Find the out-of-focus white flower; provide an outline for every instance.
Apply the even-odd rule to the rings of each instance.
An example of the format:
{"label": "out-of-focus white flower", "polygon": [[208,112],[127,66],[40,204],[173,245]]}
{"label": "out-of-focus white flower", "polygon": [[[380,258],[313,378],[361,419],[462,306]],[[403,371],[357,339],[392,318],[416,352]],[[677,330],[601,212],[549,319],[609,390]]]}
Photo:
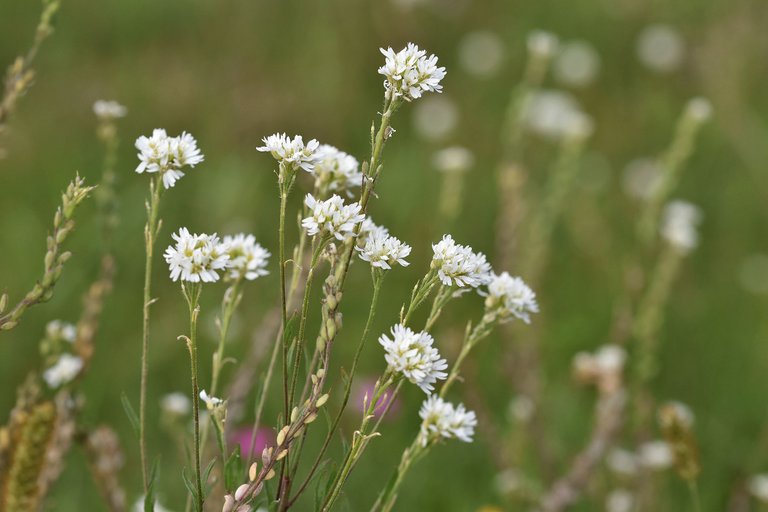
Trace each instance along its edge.
{"label": "out-of-focus white flower", "polygon": [[496,33],[489,31],[477,31],[466,34],[459,43],[458,52],[459,64],[463,70],[472,75],[479,77],[490,77],[496,74],[501,66],[504,56],[504,43]]}
{"label": "out-of-focus white flower", "polygon": [[739,266],[738,273],[738,279],[741,286],[747,291],[751,293],[763,295],[768,294],[768,254],[757,253],[746,256]]}
{"label": "out-of-focus white flower", "polygon": [[667,204],[664,211],[661,229],[661,235],[673,246],[685,253],[695,249],[698,244],[698,234],[697,227],[700,223],[702,219],[701,210],[693,204],[679,200],[674,200]]}
{"label": "out-of-focus white flower", "polygon": [[641,63],[653,71],[661,73],[668,73],[679,68],[685,54],[685,43],[679,32],[670,26],[659,24],[655,24],[647,27],[642,31],[637,41],[637,53]]}
{"label": "out-of-focus white flower", "polygon": [[361,205],[357,202],[346,205],[341,197],[335,194],[325,201],[319,201],[309,194],[305,197],[305,205],[310,209],[310,216],[302,220],[302,225],[310,236],[320,234],[334,237],[339,240],[343,240],[352,235],[356,225],[364,221],[366,217],[361,214]]}
{"label": "out-of-focus white flower", "polygon": [[432,159],[432,164],[438,171],[446,173],[459,173],[467,171],[474,165],[475,159],[474,154],[467,148],[459,146],[451,146],[435,152]]}
{"label": "out-of-focus white flower", "polygon": [[300,168],[311,173],[319,160],[319,155],[316,153],[319,148],[319,142],[315,139],[311,139],[305,146],[302,136],[298,135],[292,139],[284,133],[276,133],[263,139],[264,146],[255,148],[260,152],[269,152],[275,160],[282,164],[290,171],[295,171]]}
{"label": "out-of-focus white flower", "polygon": [[[144,512],[145,508],[144,504],[145,498],[142,496],[135,502],[132,508],[133,512]],[[153,512],[171,512],[171,510],[167,508],[158,502],[156,499],[153,506]]]}
{"label": "out-of-focus white flower", "polygon": [[671,449],[667,442],[662,440],[657,440],[644,443],[638,447],[637,460],[641,466],[648,469],[657,471],[669,468],[673,462],[673,454]]}
{"label": "out-of-focus white flower", "polygon": [[432,245],[433,251],[433,257],[430,268],[437,269],[439,279],[446,286],[471,287],[475,288],[491,281],[491,268],[484,254],[473,252],[472,247],[456,244],[450,235],[444,235],[441,241]]}
{"label": "out-of-focus white flower", "polygon": [[599,55],[595,49],[590,43],[580,40],[570,41],[562,45],[559,53],[553,64],[553,71],[555,78],[566,86],[577,87],[584,87],[593,83],[600,69],[600,59]]}
{"label": "out-of-focus white flower", "polygon": [[518,470],[510,468],[498,473],[494,478],[494,485],[497,491],[502,495],[508,495],[518,493],[524,485],[524,477]]}
{"label": "out-of-focus white flower", "polygon": [[432,395],[423,402],[419,414],[422,419],[420,431],[421,444],[425,446],[431,439],[458,439],[464,442],[471,442],[477,421],[474,411],[467,411],[462,403],[455,406],[436,395]]}
{"label": "out-of-focus white flower", "polygon": [[638,470],[638,462],[635,454],[627,450],[617,448],[613,448],[608,454],[606,458],[606,463],[609,469],[614,473],[629,477],[634,476]]}
{"label": "out-of-focus white flower", "polygon": [[660,420],[661,422],[663,416],[662,411],[664,411],[667,415],[669,410],[673,411],[675,419],[681,423],[686,428],[692,428],[695,422],[695,415],[689,406],[679,401],[670,401],[662,405],[659,411]]}
{"label": "out-of-focus white flower", "polygon": [[587,383],[594,383],[610,385],[615,385],[617,378],[621,375],[626,359],[626,352],[622,347],[612,344],[602,345],[595,353],[580,352],[574,357],[573,366],[576,377]]}
{"label": "out-of-focus white flower", "polygon": [[448,376],[444,371],[447,367],[447,361],[441,358],[437,350],[433,345],[434,341],[431,335],[424,331],[417,333],[398,323],[391,328],[392,338],[383,333],[380,337],[379,342],[385,350],[385,359],[392,371],[400,373],[411,382],[419,386],[425,393],[430,394],[434,388],[433,384],[439,379],[443,380]]}
{"label": "out-of-focus white flower", "polygon": [[205,403],[208,410],[212,410],[224,403],[222,399],[217,397],[208,395],[207,390],[201,390],[199,394],[200,399]]}
{"label": "out-of-focus white flower", "polygon": [[172,415],[179,416],[183,416],[189,414],[191,407],[191,401],[184,393],[178,392],[174,392],[165,395],[162,397],[160,405],[162,410]]}
{"label": "out-of-focus white flower", "polygon": [[520,277],[512,277],[506,271],[499,275],[492,273],[485,302],[486,310],[497,315],[502,322],[517,318],[530,324],[530,314],[539,312],[536,295]]}
{"label": "out-of-focus white flower", "polygon": [[542,90],[533,94],[523,111],[525,123],[528,129],[537,134],[550,139],[559,140],[566,137],[585,138],[592,134],[594,127],[591,118],[581,110],[575,99],[567,93],[553,90]]}
{"label": "out-of-focus white flower", "polygon": [[76,342],[77,332],[75,325],[59,320],[52,320],[46,326],[46,337],[53,339],[61,339],[70,343]]}
{"label": "out-of-focus white flower", "polygon": [[445,139],[455,128],[458,122],[459,117],[459,113],[458,109],[453,101],[447,97],[431,97],[425,99],[417,104],[413,110],[413,122],[416,132],[427,140],[439,141]]}
{"label": "out-of-focus white flower", "polygon": [[557,36],[549,32],[541,30],[536,30],[529,33],[527,37],[527,46],[529,54],[533,57],[540,58],[551,58],[555,53],[559,45],[559,41]]}
{"label": "out-of-focus white flower", "polygon": [[386,49],[379,49],[385,57],[385,65],[379,68],[378,72],[386,77],[384,84],[387,96],[391,99],[401,98],[408,102],[421,97],[424,92],[442,92],[442,87],[439,82],[445,77],[445,68],[437,66],[437,57],[433,55],[427,56],[425,51],[419,49],[414,43],[408,43],[406,47],[397,53],[390,47]]}
{"label": "out-of-focus white flower", "polygon": [[532,399],[525,395],[518,395],[511,400],[508,406],[508,417],[512,420],[522,423],[526,423],[532,418],[535,411],[535,405]]}
{"label": "out-of-focus white flower", "polygon": [[170,276],[173,281],[181,280],[191,282],[213,282],[218,281],[219,277],[218,271],[224,270],[227,266],[229,258],[226,245],[221,243],[217,235],[197,234],[192,234],[185,228],[180,228],[178,233],[171,236],[177,242],[167,248],[164,255],[165,259],[169,266]]}
{"label": "out-of-focus white flower", "polygon": [[194,167],[205,159],[197,146],[196,140],[189,134],[185,132],[176,137],[169,137],[164,129],[155,129],[150,137],[142,136],[137,139],[135,145],[139,152],[138,156],[140,163],[136,169],[136,173],[161,173],[163,184],[166,189],[173,187],[178,180],[185,175],[180,169],[185,166]]}
{"label": "out-of-focus white flower", "polygon": [[768,473],[760,473],[762,474],[757,474],[751,477],[748,482],[748,489],[751,495],[759,501],[764,503],[768,503]]}
{"label": "out-of-focus white flower", "polygon": [[361,186],[363,176],[359,169],[359,163],[357,159],[350,155],[330,145],[325,144],[318,147],[316,154],[318,160],[314,168],[317,188],[332,191],[344,191],[348,193],[350,189]]}
{"label": "out-of-focus white flower", "polygon": [[695,97],[690,99],[686,105],[686,115],[690,117],[695,122],[699,124],[706,122],[712,117],[712,106],[709,100],[703,97]]}
{"label": "out-of-focus white flower", "polygon": [[363,246],[357,246],[356,249],[359,253],[361,259],[368,262],[374,267],[385,269],[390,269],[391,265],[398,264],[406,267],[409,263],[404,259],[411,253],[411,247],[393,236],[387,234],[385,230],[375,230],[367,236]]}
{"label": "out-of-focus white flower", "polygon": [[226,249],[228,257],[227,266],[227,277],[231,279],[236,279],[243,278],[249,280],[254,280],[269,273],[266,269],[271,253],[257,243],[253,235],[241,233],[233,236],[225,236],[223,240],[223,244]]}
{"label": "out-of-focus white flower", "polygon": [[63,353],[56,362],[43,373],[43,378],[51,389],[57,388],[74,380],[80,372],[83,367],[83,362],[81,358],[70,354]]}
{"label": "out-of-focus white flower", "polygon": [[631,512],[634,507],[634,496],[630,491],[623,489],[615,489],[610,492],[606,498],[606,512]]}
{"label": "out-of-focus white flower", "polygon": [[93,105],[93,113],[99,118],[105,120],[113,119],[125,117],[127,113],[127,108],[115,101],[111,100],[97,100]]}
{"label": "out-of-focus white flower", "polygon": [[623,172],[622,183],[624,191],[630,196],[636,199],[645,200],[653,196],[657,190],[662,178],[662,170],[659,166],[656,161],[650,158],[640,158],[631,161],[625,168]]}

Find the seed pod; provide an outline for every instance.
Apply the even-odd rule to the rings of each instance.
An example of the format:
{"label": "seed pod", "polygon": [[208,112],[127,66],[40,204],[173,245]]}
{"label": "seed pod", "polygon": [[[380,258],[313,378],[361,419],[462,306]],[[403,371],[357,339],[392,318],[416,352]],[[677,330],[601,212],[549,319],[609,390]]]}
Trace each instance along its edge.
{"label": "seed pod", "polygon": [[258,467],[256,462],[255,462],[250,466],[248,474],[249,475],[249,479],[252,483],[255,479],[256,481]]}
{"label": "seed pod", "polygon": [[316,405],[318,408],[323,406],[327,401],[329,397],[329,394],[328,395],[327,393],[318,398]]}

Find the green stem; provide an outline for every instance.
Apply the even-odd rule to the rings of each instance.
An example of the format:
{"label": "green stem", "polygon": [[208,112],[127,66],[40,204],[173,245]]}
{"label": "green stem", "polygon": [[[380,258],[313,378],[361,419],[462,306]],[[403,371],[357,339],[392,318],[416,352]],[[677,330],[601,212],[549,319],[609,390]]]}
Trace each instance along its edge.
{"label": "green stem", "polygon": [[161,222],[158,218],[161,189],[161,176],[159,175],[150,182],[150,201],[147,205],[148,220],[145,226],[145,250],[146,254],[143,305],[143,331],[142,342],[139,427],[139,435],[140,453],[144,492],[148,493],[150,484],[148,474],[146,446],[146,403],[148,372],[148,351],[150,307],[153,301],[151,297],[151,280],[153,251],[156,238]]}
{"label": "green stem", "polygon": [[379,496],[372,508],[370,512],[388,512],[392,510],[397,499],[399,489],[413,463],[424,455],[429,447],[422,446],[420,436],[417,435],[412,444],[404,451],[397,469],[394,482],[386,487]]}
{"label": "green stem", "polygon": [[699,492],[697,483],[695,479],[688,479],[688,486],[692,502],[694,512],[701,512],[702,510],[701,500]]}
{"label": "green stem", "polygon": [[193,409],[194,431],[194,450],[195,482],[197,495],[195,504],[197,512],[202,512],[204,499],[202,483],[201,458],[201,442],[199,412],[199,406],[198,361],[197,332],[197,322],[199,314],[199,299],[201,291],[201,287],[200,283],[192,283],[187,287],[183,285],[183,290],[189,306],[190,326],[190,335],[188,341],[188,346],[190,354],[191,366],[192,399]]}
{"label": "green stem", "polygon": [[496,324],[496,317],[490,314],[486,314],[475,328],[471,330],[467,329],[461,350],[454,364],[452,365],[451,370],[447,379],[441,388],[439,395],[442,399],[447,395],[448,391],[460,376],[460,369],[467,356],[477,343],[489,335],[491,331]]}

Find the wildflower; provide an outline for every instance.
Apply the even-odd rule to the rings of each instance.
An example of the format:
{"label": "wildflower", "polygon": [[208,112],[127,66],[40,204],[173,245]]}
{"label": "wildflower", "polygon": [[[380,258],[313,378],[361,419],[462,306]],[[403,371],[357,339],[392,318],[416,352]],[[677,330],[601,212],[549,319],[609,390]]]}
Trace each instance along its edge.
{"label": "wildflower", "polygon": [[217,397],[208,395],[206,390],[201,390],[199,394],[200,399],[206,404],[207,409],[212,410],[219,406],[225,402],[223,400]]}
{"label": "wildflower", "polygon": [[448,137],[458,124],[460,115],[459,109],[454,101],[445,96],[427,98],[415,105],[412,116],[412,120],[415,131],[423,138],[433,141],[441,141]]}
{"label": "wildflower", "polygon": [[549,32],[541,30],[534,30],[527,35],[527,44],[528,52],[534,57],[547,59],[552,57],[557,51],[559,45],[559,41],[557,36]]}
{"label": "wildflower", "polygon": [[385,65],[379,68],[378,72],[386,77],[384,84],[387,96],[391,99],[402,98],[407,102],[421,97],[423,92],[442,92],[442,87],[439,82],[445,77],[445,67],[437,67],[437,59],[435,55],[426,56],[426,52],[419,49],[414,43],[408,43],[407,47],[396,53],[391,47],[379,50],[385,57]]}
{"label": "wildflower", "polygon": [[302,225],[312,237],[319,233],[337,238],[339,240],[343,240],[352,235],[356,224],[363,222],[365,218],[361,213],[361,206],[357,202],[345,205],[342,198],[335,194],[325,201],[316,200],[310,193],[306,195],[305,204],[310,210],[310,216],[302,220]]}
{"label": "wildflower", "polygon": [[511,277],[506,271],[499,275],[491,274],[491,280],[488,286],[488,291],[485,302],[486,309],[496,314],[501,321],[509,321],[514,317],[530,324],[530,313],[537,313],[539,310],[535,294],[520,277]]}
{"label": "wildflower", "polygon": [[756,474],[749,479],[747,487],[750,493],[759,501],[763,503],[768,503],[768,474],[763,473],[761,474]]}
{"label": "wildflower", "polygon": [[266,269],[268,260],[271,255],[267,250],[257,243],[253,235],[241,233],[233,236],[225,236],[223,242],[228,256],[227,267],[227,277],[231,279],[237,279],[244,278],[248,280],[254,280],[269,273]]}
{"label": "wildflower", "polygon": [[219,280],[218,270],[224,270],[227,266],[229,257],[227,253],[227,246],[221,244],[217,235],[195,234],[190,234],[187,228],[181,228],[178,233],[171,235],[176,242],[175,246],[169,246],[166,250],[164,256],[166,261],[169,265],[171,279],[175,282],[179,279],[190,282],[214,282]]}
{"label": "wildflower", "polygon": [[115,101],[101,100],[97,100],[93,105],[93,111],[96,116],[101,119],[113,119],[125,117],[127,113],[127,108]]}
{"label": "wildflower", "polygon": [[575,355],[573,364],[577,378],[587,382],[613,381],[620,374],[623,369],[626,358],[626,351],[618,345],[609,344],[601,347],[593,354],[582,352]]}
{"label": "wildflower", "polygon": [[[145,498],[142,496],[135,502],[132,511],[135,512],[145,512]],[[156,500],[153,505],[153,512],[169,512],[171,510],[162,505]]]}
{"label": "wildflower", "polygon": [[[253,428],[249,426],[236,428],[230,433],[228,437],[230,445],[239,445],[241,454],[246,458],[250,452],[252,438],[254,433]],[[260,454],[266,448],[274,444],[275,439],[275,435],[272,429],[268,428],[258,428],[255,433],[253,453]]]}
{"label": "wildflower", "polygon": [[585,41],[578,40],[569,42],[563,45],[553,65],[553,71],[556,79],[567,86],[576,87],[583,87],[592,83],[599,71],[600,67],[600,58],[596,50],[592,45]]}
{"label": "wildflower", "polygon": [[673,462],[673,453],[668,443],[662,440],[653,441],[647,442],[639,446],[637,455],[639,464],[645,468],[658,471],[669,468]]}
{"label": "wildflower", "polygon": [[256,151],[265,152],[269,152],[279,163],[283,165],[291,171],[295,171],[300,168],[308,172],[312,173],[319,160],[319,156],[317,152],[320,143],[315,139],[311,139],[305,146],[302,136],[297,135],[292,139],[285,134],[276,133],[263,139],[264,146],[258,147]]}
{"label": "wildflower", "polygon": [[173,392],[163,396],[161,400],[161,409],[167,413],[176,416],[184,416],[190,413],[191,407],[190,399],[185,394],[178,392]]}
{"label": "wildflower", "polygon": [[455,285],[459,287],[469,286],[475,288],[491,281],[491,268],[484,254],[473,252],[472,247],[456,244],[450,235],[444,235],[441,241],[432,245],[434,255],[431,264],[431,268],[436,269],[441,282],[446,286]]}
{"label": "wildflower", "polygon": [[572,96],[563,92],[551,90],[542,90],[533,94],[530,100],[526,105],[523,114],[526,126],[531,131],[549,139],[558,140],[568,137],[574,138],[590,136],[593,126],[592,120],[585,114]]}
{"label": "wildflower", "polygon": [[80,372],[83,367],[83,363],[82,358],[66,353],[61,355],[57,361],[43,373],[43,378],[51,389],[57,388],[74,380]]}
{"label": "wildflower", "polygon": [[477,421],[474,411],[467,411],[462,403],[455,407],[450,403],[445,401],[436,395],[432,395],[424,401],[419,413],[422,421],[420,434],[422,445],[426,445],[430,439],[441,438],[450,439],[455,438],[465,442],[471,442]]}
{"label": "wildflower", "polygon": [[459,146],[451,146],[435,152],[432,159],[432,164],[438,171],[446,173],[460,173],[469,170],[474,164],[475,158],[473,154],[469,149]]}
{"label": "wildflower", "polygon": [[691,408],[687,405],[678,401],[671,401],[662,405],[658,413],[660,423],[664,422],[666,416],[672,415],[684,428],[691,429],[695,422],[695,416]]}
{"label": "wildflower", "polygon": [[501,38],[495,33],[490,31],[476,31],[470,33],[463,37],[459,44],[458,53],[459,63],[465,72],[481,78],[485,78],[490,77],[496,74],[500,68],[504,59],[505,48],[505,44]]}
{"label": "wildflower", "polygon": [[349,194],[349,189],[362,186],[363,175],[359,170],[359,163],[356,158],[330,145],[319,145],[316,154],[318,161],[314,168],[314,172],[316,177],[316,185],[318,189],[332,191],[345,191]]}
{"label": "wildflower", "polygon": [[155,129],[150,137],[142,136],[137,139],[135,145],[139,152],[140,165],[136,168],[136,173],[161,173],[165,189],[173,187],[178,180],[185,175],[180,169],[185,166],[193,167],[203,161],[204,157],[198,148],[196,140],[189,134],[185,132],[179,137],[169,137],[164,129]]}
{"label": "wildflower", "polygon": [[694,121],[699,124],[706,122],[712,116],[712,105],[705,97],[695,97],[688,101],[686,105],[686,115]]}
{"label": "wildflower", "polygon": [[665,207],[661,231],[662,236],[672,245],[684,253],[691,252],[698,244],[698,237],[697,226],[701,221],[701,211],[694,205],[684,201],[676,200],[671,202]]}
{"label": "wildflower", "polygon": [[401,324],[398,324],[391,328],[392,340],[385,334],[381,335],[379,342],[385,349],[385,359],[389,365],[389,369],[395,372],[400,373],[410,381],[420,387],[425,393],[430,394],[433,389],[433,384],[439,379],[444,379],[448,376],[444,371],[447,367],[447,361],[441,358],[437,350],[433,345],[434,339],[426,332],[416,333]]}
{"label": "wildflower", "polygon": [[637,457],[630,451],[618,448],[613,448],[608,454],[606,458],[606,463],[609,469],[615,474],[627,476],[633,476],[637,473],[638,467]]}
{"label": "wildflower", "polygon": [[668,73],[679,68],[685,54],[685,43],[678,31],[668,25],[655,24],[647,27],[641,32],[637,42],[637,53],[641,63],[653,71],[660,73]]}
{"label": "wildflower", "polygon": [[376,225],[370,216],[368,216],[362,221],[357,240],[359,246],[364,245],[368,238],[375,235],[378,236],[386,236],[390,233],[387,227]]}
{"label": "wildflower", "polygon": [[74,343],[76,339],[77,333],[76,327],[72,324],[60,321],[61,320],[52,320],[46,326],[46,336],[51,339],[61,339],[70,343]]}
{"label": "wildflower", "polygon": [[532,419],[536,407],[533,401],[530,397],[523,395],[518,395],[511,400],[507,408],[507,414],[510,420],[522,423],[526,423]]}
{"label": "wildflower", "polygon": [[374,267],[385,269],[390,269],[391,265],[398,264],[402,266],[406,266],[410,264],[404,260],[411,253],[411,247],[393,236],[387,234],[385,229],[374,230],[368,237],[367,235],[364,245],[356,247],[361,259],[368,262]]}
{"label": "wildflower", "polygon": [[631,492],[624,489],[616,489],[611,491],[606,498],[605,508],[606,512],[630,512],[634,509],[635,501],[633,494]]}
{"label": "wildflower", "polygon": [[663,171],[655,160],[648,158],[638,158],[628,163],[623,172],[622,183],[625,192],[633,198],[645,200],[650,199],[656,192],[662,180]]}

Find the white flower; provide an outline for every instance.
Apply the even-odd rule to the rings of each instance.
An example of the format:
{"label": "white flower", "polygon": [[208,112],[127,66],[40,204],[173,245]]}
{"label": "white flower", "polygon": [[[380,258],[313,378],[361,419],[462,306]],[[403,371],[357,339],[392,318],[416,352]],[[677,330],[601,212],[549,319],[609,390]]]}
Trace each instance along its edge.
{"label": "white flower", "polygon": [[712,115],[712,106],[708,99],[701,97],[695,97],[688,101],[686,105],[686,115],[690,117],[694,121],[699,124],[707,121]]}
{"label": "white flower", "polygon": [[460,117],[460,112],[456,103],[447,96],[433,96],[425,99],[416,104],[412,112],[412,120],[415,131],[422,137],[429,140],[437,142],[445,139],[451,134],[458,124]]}
{"label": "white flower", "polygon": [[646,200],[651,198],[657,191],[662,180],[663,170],[655,160],[650,158],[638,158],[628,163],[623,172],[622,183],[625,192],[632,197],[636,199]]}
{"label": "white flower", "polygon": [[43,373],[43,377],[50,388],[54,389],[70,382],[77,376],[83,367],[83,362],[81,358],[74,355],[63,353],[56,362]]}
{"label": "white flower", "polygon": [[127,113],[127,108],[115,101],[107,100],[97,100],[93,105],[93,112],[97,117],[105,120],[110,119],[123,118]]}
{"label": "white flower", "polygon": [[445,401],[437,395],[432,395],[424,401],[419,413],[422,420],[420,435],[422,445],[426,445],[429,440],[435,438],[458,439],[464,442],[471,442],[477,422],[476,416],[474,412],[466,410],[462,403],[455,407],[450,403]]}
{"label": "white flower", "polygon": [[46,326],[46,337],[53,339],[57,339],[59,338],[70,343],[74,343],[76,341],[77,331],[75,325],[58,320],[52,320]]}
{"label": "white flower", "polygon": [[267,250],[257,243],[253,235],[241,233],[233,236],[225,236],[223,242],[227,252],[228,257],[227,266],[227,276],[231,279],[244,278],[248,280],[253,280],[269,273],[266,269],[268,260],[271,255]]}
{"label": "white flower", "polygon": [[550,139],[557,140],[568,137],[575,138],[584,138],[590,135],[593,130],[593,123],[590,117],[582,111],[575,99],[567,93],[554,90],[542,90],[533,94],[523,110],[523,118],[528,129],[537,134]]}
{"label": "white flower", "polygon": [[305,146],[302,136],[297,135],[292,139],[284,133],[276,133],[263,139],[264,146],[258,147],[257,151],[264,152],[268,152],[279,162],[286,166],[289,170],[294,171],[300,168],[308,172],[312,173],[319,159],[319,155],[316,153],[319,147],[319,142],[314,139],[310,140]]}
{"label": "white flower", "polygon": [[139,152],[140,165],[136,168],[136,173],[161,173],[164,186],[167,189],[173,187],[176,181],[185,175],[180,169],[185,166],[193,167],[204,160],[204,158],[197,146],[197,141],[189,134],[184,131],[180,137],[169,137],[164,129],[155,129],[150,137],[142,136],[137,139],[135,145]]}
{"label": "white flower", "polygon": [[577,353],[574,359],[573,364],[577,376],[588,382],[596,380],[601,380],[619,375],[623,369],[626,359],[626,352],[622,347],[612,344],[608,344],[600,347],[594,354],[583,352]]}
{"label": "white flower", "polygon": [[655,24],[647,27],[642,31],[638,39],[636,48],[639,59],[646,66],[653,71],[661,73],[667,73],[679,68],[685,53],[685,43],[678,31],[667,25]]}
{"label": "white flower", "polygon": [[685,201],[676,200],[671,202],[665,207],[661,230],[661,235],[672,245],[685,253],[695,249],[698,244],[698,237],[697,226],[701,222],[702,214],[698,207]]}
{"label": "white flower", "polygon": [[504,60],[506,43],[495,33],[490,31],[476,31],[469,33],[463,37],[459,43],[458,52],[458,58],[460,66],[468,73],[482,78],[486,78],[492,76],[498,72]]}
{"label": "white flower", "polygon": [[634,496],[630,491],[623,489],[616,489],[611,491],[606,498],[605,508],[606,512],[632,512],[635,502]]}
{"label": "white flower", "polygon": [[393,236],[387,234],[386,229],[379,229],[372,232],[367,236],[363,246],[357,246],[356,249],[360,254],[360,258],[368,262],[374,267],[385,269],[390,269],[391,265],[398,264],[402,266],[406,266],[410,264],[404,260],[411,253],[411,247]]}
{"label": "white flower", "polygon": [[533,56],[539,58],[551,58],[557,50],[559,43],[558,37],[555,35],[549,32],[541,30],[536,30],[529,33],[527,37],[527,44],[528,52]]}
{"label": "white flower", "polygon": [[206,404],[207,409],[212,410],[224,403],[223,399],[213,396],[209,396],[205,390],[201,390],[199,394],[200,399]]}
{"label": "white flower", "polygon": [[644,467],[653,470],[661,470],[669,468],[673,462],[673,453],[668,443],[662,440],[653,441],[647,442],[639,446],[637,455],[639,464]]}
{"label": "white flower", "polygon": [[671,401],[662,405],[659,411],[660,422],[663,422],[663,417],[670,413],[674,415],[675,421],[679,421],[682,427],[690,429],[695,425],[695,415],[692,409],[687,405],[678,401]]}
{"label": "white flower", "polygon": [[475,159],[474,155],[469,149],[459,146],[451,146],[435,152],[432,158],[432,164],[438,171],[446,173],[459,173],[467,171],[474,165]]}
{"label": "white flower", "polygon": [[445,67],[437,67],[437,59],[435,55],[426,56],[426,52],[419,49],[414,43],[408,43],[406,47],[397,53],[390,47],[386,49],[380,48],[381,53],[385,56],[385,65],[379,68],[378,72],[386,77],[384,84],[387,94],[390,99],[401,97],[406,101],[420,98],[423,92],[442,92],[442,87],[439,82],[445,77]]}
{"label": "white flower", "polygon": [[619,475],[630,476],[634,476],[638,470],[638,463],[637,458],[633,452],[619,448],[613,448],[608,454],[606,458],[606,464],[611,471]]}
{"label": "white flower", "polygon": [[381,335],[379,342],[385,349],[385,358],[391,370],[402,374],[411,382],[419,386],[425,393],[430,394],[433,389],[433,384],[439,379],[443,380],[448,376],[444,371],[447,367],[446,359],[441,359],[437,350],[433,345],[434,339],[426,332],[416,333],[401,324],[397,324],[391,328],[392,340],[385,334]]}
{"label": "white flower", "polygon": [[499,275],[491,274],[491,280],[488,286],[488,291],[485,303],[486,308],[498,314],[502,321],[510,320],[514,317],[530,324],[530,313],[537,313],[539,310],[535,294],[520,277],[512,277],[506,271]]}
{"label": "white flower", "polygon": [[362,207],[357,202],[345,205],[342,198],[336,194],[324,201],[319,201],[310,194],[306,195],[305,204],[310,210],[310,216],[302,220],[302,225],[311,237],[319,233],[335,237],[339,240],[343,240],[352,235],[356,225],[364,221],[365,216],[360,213]]}
{"label": "white flower", "polygon": [[[144,512],[145,510],[144,504],[145,498],[141,496],[135,503],[132,509],[135,512]],[[158,502],[159,501],[155,500],[153,508],[153,512],[172,512],[167,508]]]}
{"label": "white flower", "polygon": [[162,410],[173,415],[182,416],[188,414],[191,409],[190,399],[184,394],[179,392],[173,392],[163,396],[161,400],[161,406]]}
{"label": "white flower", "polygon": [[763,473],[761,474],[757,474],[751,477],[748,482],[748,491],[758,500],[764,503],[768,503],[768,474]]}
{"label": "white flower", "polygon": [[430,266],[437,271],[441,282],[446,286],[455,285],[459,287],[469,286],[475,288],[481,285],[486,284],[491,281],[491,268],[484,254],[473,252],[472,247],[456,244],[450,235],[444,235],[441,241],[432,245],[434,255]]}
{"label": "white flower", "polygon": [[164,257],[169,266],[171,279],[175,282],[179,279],[190,282],[213,282],[218,281],[219,277],[218,271],[226,268],[229,260],[226,244],[221,244],[217,235],[195,234],[190,234],[187,228],[181,228],[178,233],[171,235],[177,244],[168,247],[165,252]]}
{"label": "white flower", "polygon": [[358,242],[359,246],[364,245],[368,238],[375,235],[378,236],[386,236],[390,233],[387,227],[376,225],[370,216],[365,218],[361,224],[358,236]]}
{"label": "white flower", "polygon": [[553,70],[555,78],[562,83],[568,86],[575,87],[583,87],[592,83],[599,71],[600,67],[600,58],[594,47],[586,41],[577,40],[571,41],[563,45],[553,65]]}
{"label": "white flower", "polygon": [[323,144],[319,146],[316,153],[318,160],[314,168],[314,172],[316,177],[316,184],[318,188],[330,191],[345,191],[349,194],[349,189],[356,187],[361,187],[363,176],[359,169],[359,163],[357,159],[350,155],[330,145]]}

